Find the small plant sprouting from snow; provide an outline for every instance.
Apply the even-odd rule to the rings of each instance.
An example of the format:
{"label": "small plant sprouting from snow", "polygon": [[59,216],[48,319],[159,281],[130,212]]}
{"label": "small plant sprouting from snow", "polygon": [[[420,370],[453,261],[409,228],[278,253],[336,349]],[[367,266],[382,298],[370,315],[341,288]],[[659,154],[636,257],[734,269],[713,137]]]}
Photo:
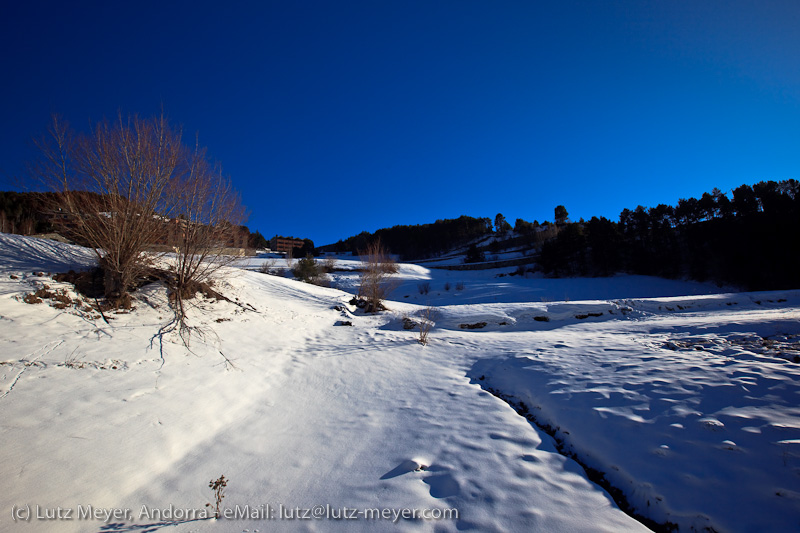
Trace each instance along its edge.
{"label": "small plant sprouting from snow", "polygon": [[214,492],[215,504],[207,503],[205,507],[214,507],[214,517],[218,519],[220,516],[220,505],[225,496],[224,491],[227,485],[228,480],[225,479],[224,475],[222,475],[216,480],[209,481],[209,487]]}

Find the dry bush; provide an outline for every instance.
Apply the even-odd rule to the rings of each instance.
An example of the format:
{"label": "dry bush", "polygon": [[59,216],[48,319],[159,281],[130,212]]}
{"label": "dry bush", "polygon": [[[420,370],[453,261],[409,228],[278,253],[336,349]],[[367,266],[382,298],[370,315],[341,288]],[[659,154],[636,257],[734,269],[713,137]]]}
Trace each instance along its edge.
{"label": "dry bush", "polygon": [[160,216],[168,216],[172,210],[166,192],[179,170],[184,149],[181,143],[181,134],[170,127],[164,116],[146,120],[134,116],[124,119],[120,114],[115,122],[101,121],[89,134],[75,135],[65,123],[54,116],[47,135],[37,142],[42,157],[32,167],[33,174],[58,193],[52,208],[57,214],[57,220],[66,236],[95,250],[100,266],[104,272],[105,296],[112,303],[126,301],[136,278],[144,274],[150,265],[150,257],[146,252],[147,247],[158,240],[164,230]]}
{"label": "dry bush", "polygon": [[397,272],[397,265],[389,256],[381,241],[377,239],[367,246],[366,250],[359,253],[363,264],[360,281],[358,295],[366,301],[365,311],[369,313],[384,310],[383,301],[394,288],[390,280],[391,276]]}
{"label": "dry bush", "polygon": [[168,222],[176,226],[174,247],[175,259],[170,262],[172,277],[170,283],[174,296],[174,307],[177,329],[185,344],[188,344],[188,327],[186,323],[186,300],[192,297],[199,291],[201,286],[210,284],[215,273],[238,258],[225,249],[236,245],[245,215],[240,198],[227,177],[223,176],[220,167],[209,165],[205,150],[195,143],[195,149],[185,153],[185,171],[170,183],[169,196],[179,217]]}
{"label": "dry bush", "polygon": [[337,263],[337,259],[334,257],[326,257],[321,260],[322,269],[327,273],[331,273],[335,271]]}
{"label": "dry bush", "polygon": [[291,247],[285,254],[284,258],[287,266],[287,268],[290,272],[294,267],[293,254],[293,250]]}
{"label": "dry bush", "polygon": [[270,275],[275,275],[276,271],[277,258],[268,258],[262,264],[259,268],[259,272]]}
{"label": "dry bush", "polygon": [[431,286],[430,282],[425,282],[418,284],[418,290],[421,295],[427,295],[430,291]]}
{"label": "dry bush", "polygon": [[420,319],[418,323],[419,331],[419,335],[418,340],[423,346],[427,345],[429,333],[434,325],[438,314],[435,307],[431,306],[428,306],[419,313]]}

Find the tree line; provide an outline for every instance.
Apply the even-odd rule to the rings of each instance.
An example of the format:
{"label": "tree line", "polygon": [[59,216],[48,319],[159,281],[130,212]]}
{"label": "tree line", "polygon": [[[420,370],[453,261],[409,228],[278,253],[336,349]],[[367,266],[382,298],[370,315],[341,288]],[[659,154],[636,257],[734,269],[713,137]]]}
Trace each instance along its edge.
{"label": "tree line", "polygon": [[[0,191],[0,233],[6,233],[24,235],[44,234],[62,231],[64,227],[54,222],[52,208],[64,200],[59,198],[61,193],[55,192],[36,192]],[[238,230],[247,235],[247,247],[253,249],[269,248],[269,241],[257,230],[253,232],[245,225],[239,225]],[[79,234],[72,236],[80,240]],[[78,244],[88,244],[82,242]]]}
{"label": "tree line", "polygon": [[350,252],[358,254],[374,241],[380,240],[391,253],[398,255],[404,260],[422,259],[436,256],[453,249],[465,245],[475,239],[492,233],[492,221],[488,218],[478,218],[462,216],[456,219],[440,219],[433,223],[417,225],[401,225],[380,229],[372,233],[366,231],[341,241],[324,249],[339,252]]}
{"label": "tree line", "polygon": [[791,179],[782,181],[761,181],[751,186],[745,184],[733,189],[731,198],[717,188],[703,194],[700,198],[681,199],[673,206],[663,204],[649,208],[641,206],[621,211],[618,223],[598,216],[586,222],[560,224],[557,236],[542,245],[539,262],[545,273],[556,276],[605,276],[621,272],[733,284],[749,290],[773,290],[800,287],[800,182]]}
{"label": "tree line", "polygon": [[26,235],[51,232],[55,230],[50,219],[46,216],[47,206],[54,203],[56,193],[52,193],[0,191],[0,232]]}

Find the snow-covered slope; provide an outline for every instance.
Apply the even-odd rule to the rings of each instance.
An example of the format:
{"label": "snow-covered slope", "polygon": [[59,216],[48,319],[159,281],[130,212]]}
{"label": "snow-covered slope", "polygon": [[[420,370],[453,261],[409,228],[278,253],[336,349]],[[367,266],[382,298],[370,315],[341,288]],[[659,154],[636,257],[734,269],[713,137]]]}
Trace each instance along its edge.
{"label": "snow-covered slope", "polygon": [[[48,303],[24,304],[22,296],[44,286],[77,297],[45,274],[93,263],[86,250],[46,241],[0,234],[0,424],[3,432],[1,474],[8,484],[0,497],[0,529],[8,531],[305,531],[621,531],[646,529],[619,509],[604,490],[589,481],[580,465],[556,452],[556,443],[487,389],[491,388],[541,409],[543,422],[562,427],[556,436],[592,467],[620,472],[610,476],[636,506],[652,496],[662,500],[638,511],[685,526],[701,523],[718,531],[797,526],[798,504],[797,365],[738,341],[782,333],[785,346],[797,332],[798,293],[676,297],[680,290],[652,293],[623,292],[630,279],[591,292],[592,280],[575,280],[569,303],[544,281],[472,275],[462,291],[440,289],[438,316],[428,346],[418,345],[415,332],[403,330],[403,318],[416,316],[427,302],[402,290],[440,275],[418,266],[403,266],[389,313],[366,317],[347,304],[351,294],[241,269],[230,269],[216,287],[233,302],[200,300],[189,316],[204,337],[195,337],[189,351],[174,338],[156,334],[171,319],[163,286],[150,285],[138,294],[134,312],[109,315],[109,325],[83,305],[57,309]],[[229,480],[223,508],[250,512],[250,518],[199,519],[213,497],[207,483],[223,474]],[[78,520],[89,504],[100,510],[122,509],[122,518]],[[39,513],[71,508],[71,520],[37,520]],[[500,283],[482,299],[477,287]],[[29,524],[13,524],[29,510],[33,515]],[[762,515],[750,515],[750,499],[759,504]],[[525,290],[551,296],[523,299]],[[766,486],[781,495],[764,496]],[[372,517],[375,508],[388,518]]]}
{"label": "snow-covered slope", "polygon": [[[496,303],[541,302],[600,299],[639,298],[717,294],[721,289],[713,284],[637,275],[620,275],[603,278],[545,278],[540,275],[514,276],[515,268],[508,268],[474,271],[453,271],[430,268],[415,264],[399,264],[390,298],[394,300],[425,305],[448,305]],[[331,275],[331,286],[355,293],[359,282],[359,269],[363,264],[357,259],[341,259],[336,262],[337,271]],[[264,258],[247,258],[237,264],[243,268],[257,270],[264,262]],[[275,264],[278,269],[286,269],[286,262],[280,261]],[[419,291],[426,283],[430,286],[428,292],[423,294]]]}
{"label": "snow-covered slope", "polygon": [[[504,358],[492,354],[476,362],[468,374],[488,387],[525,404],[538,424],[550,427],[561,442],[584,463],[604,473],[610,483],[623,491],[636,511],[661,523],[677,524],[682,530],[749,531],[788,531],[800,528],[800,303],[797,292],[750,295],[737,295],[697,301],[688,298],[666,301],[626,302],[636,320],[609,320],[526,333],[524,346],[514,335],[489,334],[497,352],[505,352]],[[669,306],[676,312],[658,313]]]}

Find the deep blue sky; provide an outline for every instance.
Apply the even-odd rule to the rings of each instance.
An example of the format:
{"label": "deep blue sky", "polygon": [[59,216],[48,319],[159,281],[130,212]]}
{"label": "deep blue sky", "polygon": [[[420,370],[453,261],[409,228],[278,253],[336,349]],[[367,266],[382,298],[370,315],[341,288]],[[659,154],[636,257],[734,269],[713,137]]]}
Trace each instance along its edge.
{"label": "deep blue sky", "polygon": [[670,203],[718,187],[725,191],[744,183],[800,177],[800,1],[574,1],[430,0],[193,2],[12,2],[4,0],[0,9],[2,127],[0,131],[0,172],[8,189],[30,155],[29,139],[45,130],[50,113],[61,113],[78,129],[121,111],[150,116],[162,109],[189,133],[195,133],[233,179],[252,213],[248,225],[268,237],[277,233],[311,238],[319,245],[394,224],[416,224],[462,215],[551,220],[556,204],[565,204],[572,219],[602,215],[616,220],[622,208]]}

